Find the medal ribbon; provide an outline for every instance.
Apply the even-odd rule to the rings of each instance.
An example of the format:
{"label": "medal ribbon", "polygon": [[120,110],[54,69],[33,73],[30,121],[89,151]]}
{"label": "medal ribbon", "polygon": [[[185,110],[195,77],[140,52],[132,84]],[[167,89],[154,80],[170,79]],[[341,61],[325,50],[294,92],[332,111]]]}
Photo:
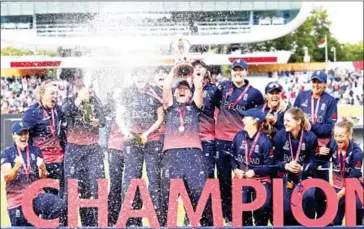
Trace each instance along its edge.
{"label": "medal ribbon", "polygon": [[20,149],[17,147],[18,152],[19,156],[23,159],[23,167],[25,171],[27,178],[28,179],[29,179],[30,169],[30,155],[29,148],[27,145],[26,149],[27,165],[25,165],[25,162]]}
{"label": "medal ribbon", "polygon": [[[262,111],[263,112],[264,112],[267,105],[267,104],[266,102],[263,106]],[[269,115],[273,110],[273,108],[270,108],[267,114],[265,115]]]}
{"label": "medal ribbon", "polygon": [[[231,107],[233,107],[237,105],[238,103],[243,97],[247,92],[250,87],[249,83],[245,88],[244,90],[239,96],[231,105]],[[229,91],[226,96],[226,101],[228,101],[229,97],[230,97],[234,90],[232,86],[229,90]]]}
{"label": "medal ribbon", "polygon": [[261,133],[261,132],[262,131],[258,130],[255,138],[254,139],[248,154],[248,147],[247,138],[245,135],[245,153],[247,165],[248,166],[250,162],[250,160],[252,156],[253,152],[258,140]]}
{"label": "medal ribbon", "polygon": [[315,124],[317,121],[317,117],[320,101],[320,97],[317,101],[316,107],[314,110],[314,99],[312,95],[311,100],[311,115],[313,124]]}
{"label": "medal ribbon", "polygon": [[49,120],[49,124],[51,132],[51,135],[54,136],[55,136],[56,123],[55,116],[54,108],[51,108],[51,118],[48,113],[44,108],[43,111],[44,117],[45,117]]}
{"label": "medal ribbon", "polygon": [[340,168],[341,176],[344,183],[344,176],[346,164],[345,157],[346,157],[346,153],[345,155],[341,152],[339,152],[339,160]]}
{"label": "medal ribbon", "polygon": [[[300,153],[303,140],[303,137],[304,133],[302,128],[301,133],[301,135],[298,147],[296,154],[295,162],[296,160],[296,163],[299,159],[299,157]],[[290,151],[292,159],[294,158],[291,139],[291,134],[289,134],[289,137]]]}
{"label": "medal ribbon", "polygon": [[183,109],[180,107],[178,108],[180,123],[180,127],[184,127],[184,119],[186,115],[187,111],[187,109],[185,105]]}

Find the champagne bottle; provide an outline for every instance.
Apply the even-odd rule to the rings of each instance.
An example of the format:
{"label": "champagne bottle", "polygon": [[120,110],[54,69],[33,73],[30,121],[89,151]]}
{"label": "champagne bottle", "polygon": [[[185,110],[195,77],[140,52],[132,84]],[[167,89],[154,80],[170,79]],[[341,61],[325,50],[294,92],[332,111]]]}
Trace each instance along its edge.
{"label": "champagne bottle", "polygon": [[132,142],[136,145],[143,145],[143,142],[141,137],[137,135],[135,135],[134,137],[133,135]]}
{"label": "champagne bottle", "polygon": [[84,116],[84,121],[88,123],[91,122],[92,116],[93,116],[92,105],[89,99],[88,99],[83,102]]}

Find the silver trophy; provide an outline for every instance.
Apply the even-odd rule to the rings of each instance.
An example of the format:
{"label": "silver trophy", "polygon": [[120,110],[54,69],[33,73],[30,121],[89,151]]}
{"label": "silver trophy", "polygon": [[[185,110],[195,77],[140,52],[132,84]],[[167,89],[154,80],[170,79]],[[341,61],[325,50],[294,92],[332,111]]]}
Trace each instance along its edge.
{"label": "silver trophy", "polygon": [[187,60],[186,56],[188,55],[190,46],[189,42],[185,39],[179,38],[178,40],[174,41],[171,45],[173,54],[177,57],[176,64],[177,66],[175,70],[174,75],[178,78],[187,78],[192,76],[194,70],[192,65]]}

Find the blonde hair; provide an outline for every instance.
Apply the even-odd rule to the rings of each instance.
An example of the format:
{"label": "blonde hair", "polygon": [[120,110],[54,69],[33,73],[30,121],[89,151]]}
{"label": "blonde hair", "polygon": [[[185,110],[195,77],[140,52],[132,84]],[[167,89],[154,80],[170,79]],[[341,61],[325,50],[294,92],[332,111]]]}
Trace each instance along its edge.
{"label": "blonde hair", "polygon": [[47,80],[43,82],[42,83],[36,90],[35,96],[38,101],[41,101],[42,97],[45,92],[46,89],[50,86],[58,86],[56,81],[51,81]]}
{"label": "blonde hair", "polygon": [[307,116],[301,109],[294,107],[290,108],[285,112],[291,114],[294,120],[301,121],[300,127],[301,125],[301,129],[309,130],[311,125],[309,120]]}
{"label": "blonde hair", "polygon": [[335,125],[335,129],[336,127],[343,128],[344,128],[350,136],[351,138],[353,135],[353,130],[354,124],[353,120],[347,117],[342,117],[340,121],[338,121]]}

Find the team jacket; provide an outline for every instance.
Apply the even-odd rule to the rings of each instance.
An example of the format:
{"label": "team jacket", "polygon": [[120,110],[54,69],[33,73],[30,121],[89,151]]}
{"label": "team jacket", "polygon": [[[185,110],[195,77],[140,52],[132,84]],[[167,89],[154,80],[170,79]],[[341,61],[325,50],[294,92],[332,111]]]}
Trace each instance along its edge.
{"label": "team jacket", "polygon": [[[273,147],[272,143],[266,134],[261,132],[252,152],[251,155],[249,153],[253,144],[254,140],[258,133],[258,131],[251,139],[246,131],[239,131],[236,135],[233,140],[232,147],[232,156],[231,161],[232,169],[236,169],[247,170],[246,165],[248,165],[248,169],[254,170],[255,174],[255,178],[264,181],[270,182],[270,176],[272,172],[273,166]],[[246,148],[248,153],[248,157],[247,159]],[[247,160],[249,161],[247,164]]]}
{"label": "team jacket", "polygon": [[47,163],[52,163],[63,162],[64,156],[64,150],[66,143],[66,123],[65,118],[60,106],[56,105],[54,106],[53,110],[43,108],[39,103],[35,103],[24,113],[22,117],[22,121],[29,129],[30,139],[30,143],[40,148],[44,157],[44,161]]}
{"label": "team jacket", "polygon": [[[311,131],[315,133],[318,138],[330,138],[331,136],[332,130],[337,120],[337,106],[335,98],[325,92],[321,95],[320,103],[318,108],[317,117],[317,122],[313,124],[313,121],[311,111],[311,103],[312,93],[311,89],[306,91],[303,91],[299,93],[294,103],[294,106],[299,108],[310,117],[311,122],[312,126]],[[314,111],[317,105],[317,101],[315,98],[314,103]]]}
{"label": "team jacket", "polygon": [[207,83],[203,88],[203,106],[201,109],[200,116],[199,114],[200,122],[200,129],[201,139],[204,141],[215,140],[215,121],[214,116],[215,108],[219,108],[221,101],[219,97],[218,89],[215,84]]}
{"label": "team jacket", "polygon": [[79,145],[89,145],[98,144],[99,138],[99,128],[104,126],[106,121],[105,116],[102,109],[103,109],[101,102],[96,96],[91,96],[90,101],[93,107],[93,112],[96,119],[99,119],[100,126],[98,127],[93,127],[91,124],[84,120],[84,103],[81,103],[77,108],[74,102],[76,97],[71,97],[66,99],[62,107],[63,112],[66,120],[67,126],[67,142],[72,144]]}
{"label": "team jacket", "polygon": [[[124,116],[125,123],[130,133],[138,135],[143,133],[149,129],[158,119],[157,110],[160,107],[162,107],[162,101],[155,88],[148,84],[143,92],[139,91],[135,86],[125,89],[121,101],[121,103],[126,109]],[[158,130],[151,133],[148,137],[148,141],[156,141],[160,140],[160,134]]]}
{"label": "team jacket", "polygon": [[331,139],[329,144],[330,152],[329,157],[332,157],[333,168],[332,172],[333,184],[334,187],[341,189],[345,186],[344,178],[358,178],[363,184],[362,171],[363,152],[360,148],[358,144],[350,140],[349,146],[344,158],[341,153],[339,154],[338,146],[335,140]]}
{"label": "team jacket", "polygon": [[[16,208],[22,205],[23,194],[27,187],[34,181],[39,179],[38,167],[36,163],[38,158],[43,158],[41,150],[37,147],[28,144],[30,162],[30,166],[29,179],[28,179],[26,174],[26,170],[22,167],[18,170],[16,178],[10,183],[6,185],[7,203],[8,209]],[[15,166],[15,160],[18,154],[17,148],[15,144],[5,149],[1,154],[1,165],[6,163],[10,163],[12,168]],[[25,152],[21,152],[24,163],[23,165],[27,165],[28,161],[27,160],[27,155],[26,150]]]}
{"label": "team jacket", "polygon": [[304,134],[303,138],[299,157],[298,162],[302,167],[301,173],[296,174],[292,173],[285,170],[285,164],[290,162],[292,159],[291,152],[290,148],[289,135],[291,135],[293,157],[296,158],[296,154],[298,149],[299,142],[301,137],[301,131],[296,139],[289,133],[282,129],[276,135],[274,139],[275,152],[274,153],[274,158],[278,171],[287,173],[287,180],[297,184],[301,180],[303,180],[309,177],[314,177],[318,163],[318,159],[315,155],[315,150],[317,146],[317,138],[313,132],[309,131],[304,131],[303,134]]}
{"label": "team jacket", "polygon": [[[247,110],[258,106],[264,104],[264,99],[260,91],[256,89],[249,85],[249,81],[245,80],[245,84],[239,88],[234,85],[232,81],[225,81],[218,85],[221,101],[220,110],[217,118],[215,134],[215,138],[220,140],[231,141],[233,140],[237,132],[244,128],[241,115],[239,114],[238,110]],[[244,90],[249,86],[249,87],[245,94],[243,95]]]}

